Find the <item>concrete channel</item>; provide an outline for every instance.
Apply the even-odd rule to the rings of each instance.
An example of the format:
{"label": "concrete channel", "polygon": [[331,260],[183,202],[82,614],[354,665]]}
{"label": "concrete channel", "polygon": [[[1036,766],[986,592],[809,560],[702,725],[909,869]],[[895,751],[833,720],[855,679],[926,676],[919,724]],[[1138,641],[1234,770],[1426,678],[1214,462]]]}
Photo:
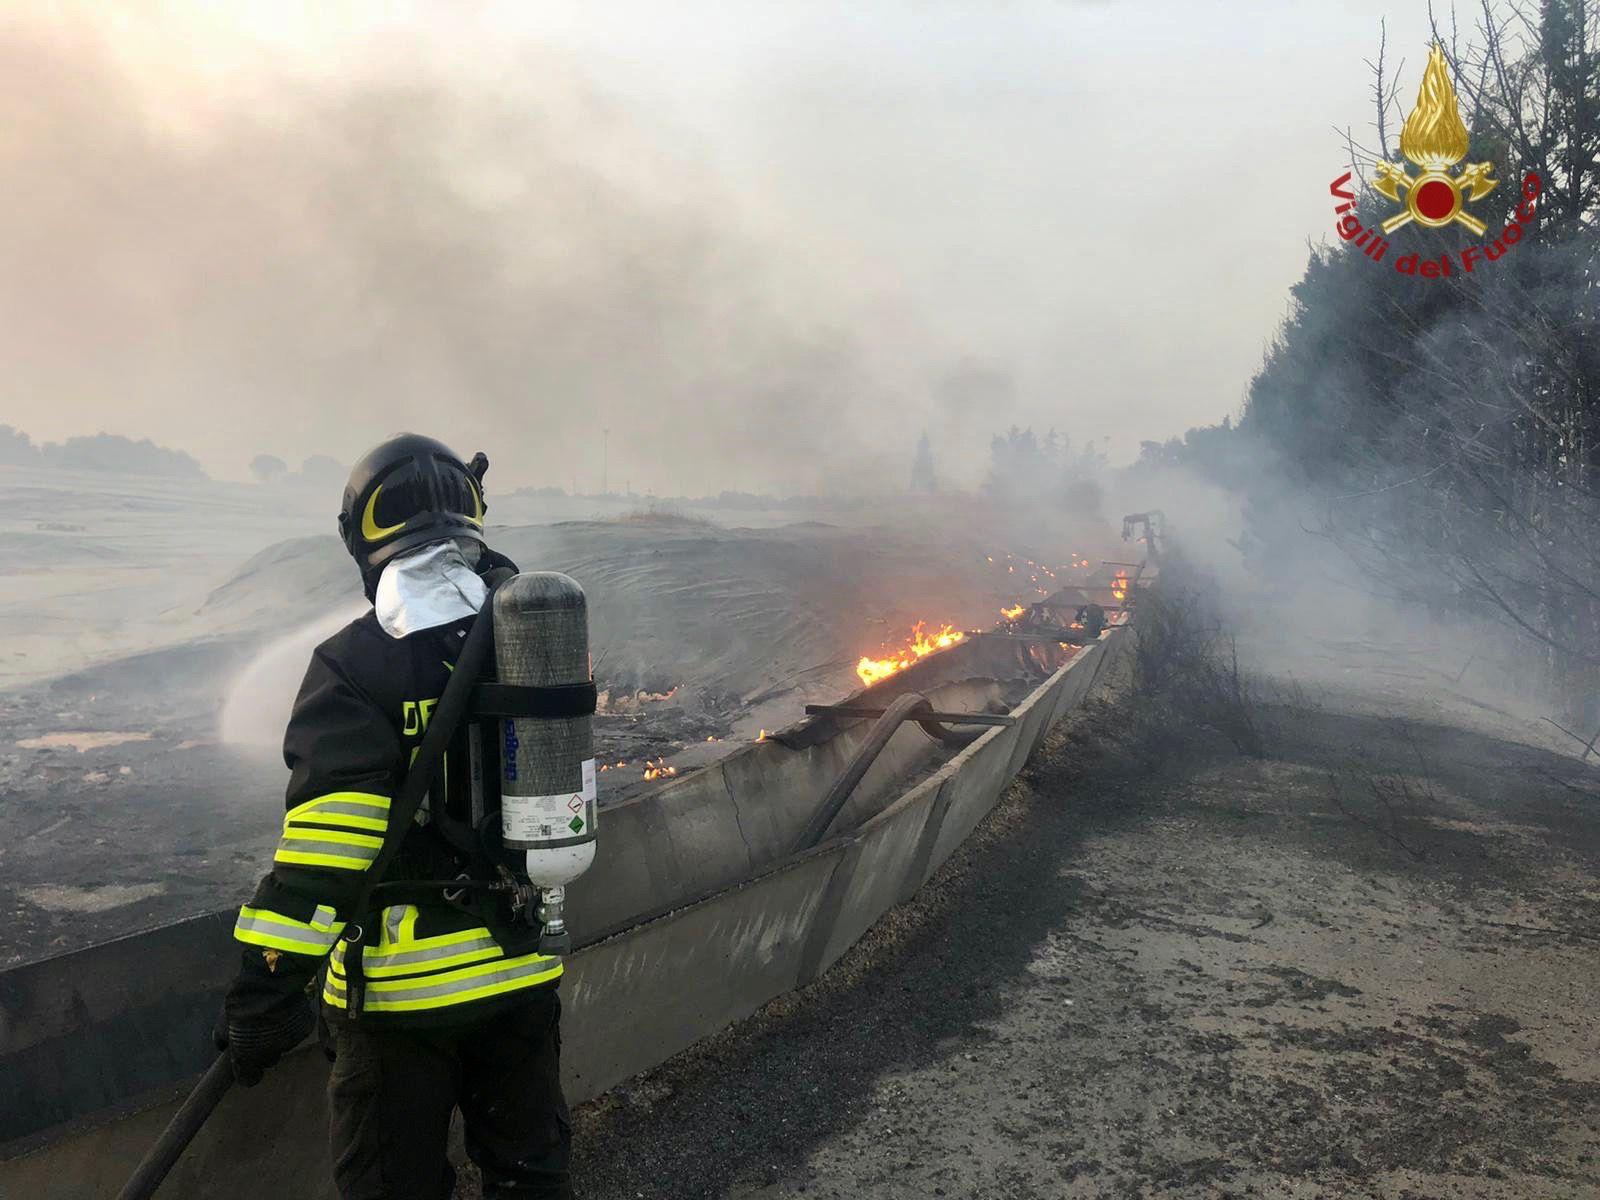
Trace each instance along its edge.
{"label": "concrete channel", "polygon": [[[843,832],[796,856],[788,851],[827,788],[865,738],[872,722],[824,716],[802,722],[644,795],[601,811],[601,858],[569,894],[569,916],[577,941],[562,987],[564,1072],[571,1101],[589,1099],[746,1016],[823,972],[889,909],[915,892],[976,827],[1060,716],[1082,702],[1111,659],[1130,652],[1132,629],[1119,624],[1077,652],[994,634],[977,635],[860,693],[851,702],[881,704],[908,690],[921,691],[942,711],[991,711],[1009,697],[1013,725],[993,728],[956,753],[908,723],[895,734],[834,825]],[[237,960],[230,909],[0,972],[0,1196],[45,1200],[113,1196],[211,1056],[207,1032]],[[308,1045],[252,1089],[232,1092],[163,1186],[162,1196],[328,1197],[323,1056]]]}

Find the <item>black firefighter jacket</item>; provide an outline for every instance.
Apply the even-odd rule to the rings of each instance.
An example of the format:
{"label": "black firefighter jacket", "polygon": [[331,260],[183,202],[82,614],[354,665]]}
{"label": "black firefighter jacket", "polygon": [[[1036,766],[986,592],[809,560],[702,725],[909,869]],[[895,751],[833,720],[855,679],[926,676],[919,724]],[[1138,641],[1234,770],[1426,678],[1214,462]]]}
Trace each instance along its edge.
{"label": "black firefighter jacket", "polygon": [[[344,929],[349,921],[376,921],[378,929],[364,924],[362,1017],[385,1025],[435,1027],[476,1019],[529,998],[527,990],[555,984],[562,972],[562,960],[536,953],[537,930],[513,923],[504,905],[450,901],[440,889],[417,889],[367,915],[351,912],[389,824],[389,805],[418,747],[473,618],[394,639],[369,611],[316,648],[285,731],[284,755],[291,772],[284,821],[272,868],[238,916],[234,937],[245,945],[243,970],[229,997],[230,1013],[265,1011],[293,1001],[327,963],[320,997],[332,1016],[347,1008]],[[436,811],[468,821],[470,780],[465,734],[457,731],[438,783],[417,816],[383,881],[457,878],[470,865],[437,828]]]}

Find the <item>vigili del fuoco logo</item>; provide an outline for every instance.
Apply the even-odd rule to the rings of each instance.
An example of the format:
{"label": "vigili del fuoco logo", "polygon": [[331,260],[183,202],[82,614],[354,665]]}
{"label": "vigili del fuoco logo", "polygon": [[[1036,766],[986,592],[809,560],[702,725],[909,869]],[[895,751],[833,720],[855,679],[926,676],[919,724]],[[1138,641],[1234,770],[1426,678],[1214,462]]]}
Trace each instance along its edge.
{"label": "vigili del fuoco logo", "polygon": [[[1421,172],[1413,176],[1403,163],[1378,162],[1372,189],[1401,207],[1372,230],[1356,216],[1356,194],[1349,189],[1353,173],[1348,170],[1330,185],[1330,193],[1338,200],[1336,232],[1375,262],[1384,262],[1392,246],[1388,236],[1412,224],[1437,229],[1458,225],[1481,240],[1490,226],[1467,207],[1484,199],[1499,186],[1490,162],[1476,162],[1454,170],[1470,150],[1469,135],[1460,113],[1446,58],[1439,44],[1433,45],[1414,108],[1405,121],[1400,138],[1400,153]],[[1532,220],[1543,181],[1531,171],[1522,180],[1521,200],[1494,240],[1442,253],[1436,258],[1422,259],[1418,253],[1400,254],[1394,260],[1395,271],[1431,279],[1450,277],[1457,268],[1469,274],[1478,265],[1497,261],[1524,236],[1524,226]]]}

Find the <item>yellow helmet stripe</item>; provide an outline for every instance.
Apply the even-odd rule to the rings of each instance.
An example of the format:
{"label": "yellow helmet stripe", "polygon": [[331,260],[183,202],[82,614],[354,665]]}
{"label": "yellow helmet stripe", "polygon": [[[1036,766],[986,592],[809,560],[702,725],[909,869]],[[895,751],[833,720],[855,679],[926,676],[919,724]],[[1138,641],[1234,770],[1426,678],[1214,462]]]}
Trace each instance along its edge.
{"label": "yellow helmet stripe", "polygon": [[481,493],[476,485],[469,482],[469,489],[473,496],[476,511],[474,515],[464,518],[481,529],[483,527],[484,509]]}
{"label": "yellow helmet stripe", "polygon": [[390,526],[380,527],[376,524],[375,509],[383,485],[379,484],[373,491],[364,510],[361,529],[363,538],[369,542],[375,542],[383,539],[403,528],[405,521]]}

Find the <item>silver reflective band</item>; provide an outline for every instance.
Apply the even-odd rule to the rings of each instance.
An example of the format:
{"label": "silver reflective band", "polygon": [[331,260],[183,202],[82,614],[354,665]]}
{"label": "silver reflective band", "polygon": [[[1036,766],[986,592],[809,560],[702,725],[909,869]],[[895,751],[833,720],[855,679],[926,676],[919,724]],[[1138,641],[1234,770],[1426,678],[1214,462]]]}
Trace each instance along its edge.
{"label": "silver reflective band", "polygon": [[285,837],[279,843],[277,853],[310,854],[357,860],[369,863],[375,860],[381,845],[369,846],[340,841],[323,841],[302,837],[291,838]]}
{"label": "silver reflective band", "polygon": [[531,961],[452,981],[430,984],[426,980],[408,981],[369,981],[367,986],[370,994],[387,1000],[402,1001],[432,1000],[500,985],[530,976],[544,974],[559,968],[561,964],[560,958],[542,957]]}
{"label": "silver reflective band", "polygon": [[[373,1008],[438,1000],[447,1003],[450,997],[489,989],[505,990],[505,985],[524,979],[552,974],[562,969],[562,959],[554,956],[542,956],[529,961],[445,982],[429,983],[427,978],[411,981],[368,980],[366,984],[366,1006]],[[331,970],[326,977],[324,993],[327,998],[342,1001],[346,995],[345,980]]]}
{"label": "silver reflective band", "polygon": [[369,948],[364,953],[364,964],[367,970],[406,966],[428,963],[486,950],[500,950],[499,945],[491,936],[453,944],[425,949],[403,950],[386,953]]}
{"label": "silver reflective band", "polygon": [[[326,931],[301,927],[297,925],[271,921],[255,916],[248,916],[242,912],[236,920],[236,932],[245,931],[303,944],[324,951],[333,946],[338,937],[337,931],[330,929]],[[327,910],[331,920],[332,910]],[[318,917],[323,912],[319,908]]]}

